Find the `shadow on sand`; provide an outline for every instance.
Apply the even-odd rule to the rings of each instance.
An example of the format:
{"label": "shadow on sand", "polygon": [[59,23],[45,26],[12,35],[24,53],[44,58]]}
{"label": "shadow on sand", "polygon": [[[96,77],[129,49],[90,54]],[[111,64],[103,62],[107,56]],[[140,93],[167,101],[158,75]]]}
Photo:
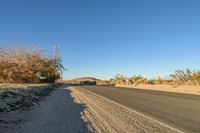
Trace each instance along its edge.
{"label": "shadow on sand", "polygon": [[[46,133],[44,132],[53,133],[92,133],[89,129],[88,123],[84,121],[81,117],[81,115],[85,108],[85,104],[74,103],[74,99],[71,95],[71,90],[70,90],[63,88],[59,88],[54,91],[48,96],[43,100],[39,102],[39,105],[35,105],[32,109],[26,110],[26,109],[19,111],[13,111],[1,113],[0,111],[0,120],[2,117],[3,119],[8,122],[1,123],[0,121],[0,131],[3,131],[7,133]],[[23,122],[17,123],[13,123],[13,121],[17,121],[19,120]],[[12,117],[7,117],[10,116]]]}
{"label": "shadow on sand", "polygon": [[64,92],[65,90],[68,96],[68,97],[67,101],[68,100],[70,104],[70,109],[73,110],[73,117],[75,119],[71,120],[73,121],[71,126],[70,124],[70,128],[78,129],[76,131],[76,132],[73,133],[90,133],[93,131],[89,130],[89,123],[83,120],[81,115],[86,107],[86,105],[84,104],[76,103],[74,100],[74,99],[71,94],[72,92],[71,90],[65,89],[64,88]]}

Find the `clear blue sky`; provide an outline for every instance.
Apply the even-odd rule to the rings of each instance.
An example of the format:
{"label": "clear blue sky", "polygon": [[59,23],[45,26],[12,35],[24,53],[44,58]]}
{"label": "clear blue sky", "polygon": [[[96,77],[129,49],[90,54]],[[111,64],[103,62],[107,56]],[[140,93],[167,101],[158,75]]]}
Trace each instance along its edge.
{"label": "clear blue sky", "polygon": [[200,0],[0,0],[0,46],[6,46],[14,43],[28,45],[36,44],[50,51],[55,43],[60,45],[60,53],[63,59],[64,64],[69,69],[64,74],[64,78],[68,79],[83,76],[93,76],[98,78],[107,79],[114,77],[116,73],[123,74],[129,76],[136,74],[141,74],[148,77],[164,76],[170,74],[176,69],[190,68],[195,70],[200,69]]}

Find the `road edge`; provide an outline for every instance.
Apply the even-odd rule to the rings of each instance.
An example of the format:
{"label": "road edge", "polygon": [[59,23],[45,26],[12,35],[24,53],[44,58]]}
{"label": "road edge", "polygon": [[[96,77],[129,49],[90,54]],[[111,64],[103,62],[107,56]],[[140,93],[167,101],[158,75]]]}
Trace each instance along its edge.
{"label": "road edge", "polygon": [[162,122],[153,118],[151,118],[151,117],[141,113],[132,109],[128,107],[118,103],[102,96],[93,92],[88,90],[81,87],[79,87],[90,93],[105,100],[110,102],[125,109],[127,109],[127,110],[137,114],[138,115],[139,115],[148,119],[163,126],[175,131],[180,133],[184,133],[184,132],[178,129],[176,129],[176,128]]}

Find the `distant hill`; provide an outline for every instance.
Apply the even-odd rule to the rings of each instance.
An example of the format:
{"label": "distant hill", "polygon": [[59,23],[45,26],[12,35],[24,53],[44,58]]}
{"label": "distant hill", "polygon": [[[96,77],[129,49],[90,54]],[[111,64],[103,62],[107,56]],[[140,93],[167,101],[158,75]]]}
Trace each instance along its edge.
{"label": "distant hill", "polygon": [[88,81],[93,81],[100,80],[93,77],[79,77],[81,78],[76,78],[71,80],[83,81],[87,80]]}
{"label": "distant hill", "polygon": [[92,82],[95,81],[102,81],[99,79],[97,79],[93,77],[79,77],[81,78],[76,78],[71,80],[67,80],[63,81],[66,83],[79,84],[81,83],[79,82],[88,81]]}

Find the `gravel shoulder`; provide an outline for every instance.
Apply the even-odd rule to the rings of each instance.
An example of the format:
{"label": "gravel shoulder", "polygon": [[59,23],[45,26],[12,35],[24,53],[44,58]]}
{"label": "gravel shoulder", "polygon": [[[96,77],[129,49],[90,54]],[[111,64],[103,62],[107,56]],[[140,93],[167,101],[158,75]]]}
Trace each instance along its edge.
{"label": "gravel shoulder", "polygon": [[88,128],[88,124],[81,118],[81,113],[85,109],[85,105],[83,104],[75,103],[73,98],[71,96],[71,91],[67,89],[63,88],[59,88],[52,92],[52,94],[42,101],[32,109],[15,112],[0,114],[0,117],[6,117],[6,119],[12,119],[14,122],[13,118],[16,120],[20,120],[20,122],[18,123],[13,123],[10,127],[4,128],[3,129],[0,125],[0,131],[2,131],[8,133],[67,133],[86,133],[90,132]]}
{"label": "gravel shoulder", "polygon": [[76,100],[78,103],[87,105],[86,106],[86,108],[83,113],[83,119],[89,123],[90,123],[90,128],[94,131],[92,132],[102,133],[106,132],[119,133],[160,133],[173,133],[178,132],[177,130],[170,128],[148,118],[133,111],[128,110],[128,109],[121,106],[92,93],[91,92],[80,87],[70,87],[69,89],[72,91],[72,95]]}

